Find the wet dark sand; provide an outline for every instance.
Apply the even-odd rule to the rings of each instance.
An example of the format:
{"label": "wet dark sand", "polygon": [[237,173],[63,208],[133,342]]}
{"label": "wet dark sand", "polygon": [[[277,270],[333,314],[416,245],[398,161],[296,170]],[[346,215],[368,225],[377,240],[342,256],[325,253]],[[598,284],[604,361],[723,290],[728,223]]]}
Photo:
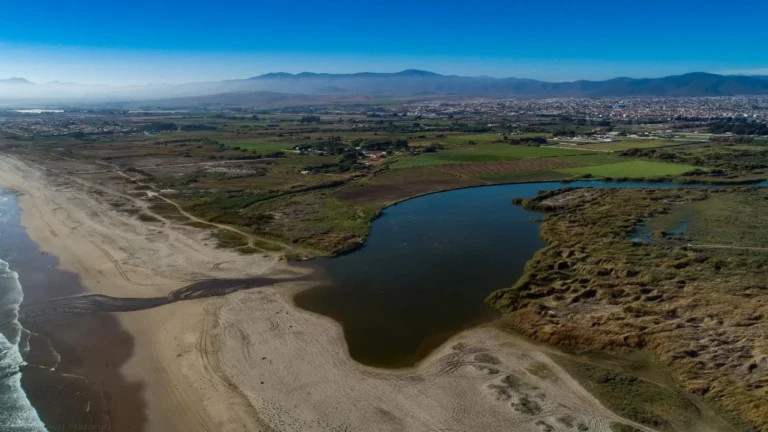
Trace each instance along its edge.
{"label": "wet dark sand", "polygon": [[[118,371],[131,355],[133,348],[132,339],[113,314],[69,317],[50,311],[34,320],[19,319],[29,333],[30,350],[26,358],[28,365],[22,369],[22,386],[32,404],[49,430],[101,430],[114,429],[117,422],[130,422],[132,430],[141,430],[144,420],[144,408],[140,385],[126,381]],[[60,270],[58,258],[41,252],[20,224],[18,207],[13,203],[4,211],[10,211],[10,215],[0,227],[0,254],[18,274],[24,293],[23,310],[30,304],[40,304],[54,298],[81,294],[86,292],[77,274]]]}
{"label": "wet dark sand", "polygon": [[[124,362],[132,356],[133,338],[121,328],[113,313],[135,311],[158,307],[175,302],[225,295],[242,290],[259,288],[289,279],[260,278],[201,281],[172,292],[168,296],[151,298],[118,298],[101,295],[83,295],[51,299],[23,306],[19,316],[25,327],[44,337],[33,337],[32,344],[37,348],[30,353],[30,363],[35,364],[24,371],[23,384],[30,398],[49,428],[73,430],[86,426],[93,430],[142,430],[145,423],[144,402],[141,397],[142,387],[140,383],[127,381],[118,372]],[[61,364],[53,371],[46,369],[52,362],[49,339],[62,359]],[[70,375],[85,377],[81,379]]]}
{"label": "wet dark sand", "polygon": [[227,295],[238,291],[263,287],[283,282],[307,280],[303,277],[279,279],[267,277],[256,278],[207,280],[193,283],[175,291],[166,296],[145,298],[121,298],[102,295],[85,295],[57,298],[34,304],[25,305],[20,312],[21,319],[27,323],[32,323],[37,321],[52,322],[54,317],[65,320],[74,315],[78,316],[82,314],[114,312],[129,312],[149,309],[180,301]]}
{"label": "wet dark sand", "polygon": [[[142,310],[180,301],[228,294],[233,292],[272,284],[276,280],[268,278],[203,281],[191,284],[164,297],[148,298],[119,298],[88,294],[76,273],[60,270],[57,257],[41,252],[20,224],[18,208],[12,203],[7,203],[10,214],[0,228],[0,257],[8,261],[12,269],[18,273],[25,297],[20,309],[20,323],[30,332],[27,364],[22,371],[22,387],[48,429],[52,431],[73,430],[115,430],[142,431],[146,423],[145,402],[142,396],[142,383],[128,380],[119,372],[134,352],[134,339],[122,327],[115,313]],[[282,278],[291,278],[294,274],[277,274]]]}
{"label": "wet dark sand", "polygon": [[[22,386],[28,398],[49,430],[117,430],[140,431],[146,428],[147,418],[142,383],[124,378],[120,371],[134,353],[135,343],[132,335],[123,328],[117,314],[157,307],[178,301],[224,295],[241,290],[255,288],[275,283],[276,279],[264,278],[237,280],[217,280],[196,282],[162,297],[150,298],[118,298],[88,293],[77,273],[60,270],[58,257],[42,252],[20,224],[20,211],[13,195],[0,191],[2,208],[0,212],[0,255],[18,275],[24,294],[24,300],[20,307],[19,320],[28,332],[29,349],[21,376]],[[285,270],[273,275],[283,281],[296,278],[296,274]]]}
{"label": "wet dark sand", "polygon": [[[146,419],[141,383],[127,381],[118,371],[133,353],[133,340],[130,334],[122,329],[117,319],[111,314],[104,314],[74,317],[63,317],[53,313],[48,319],[23,324],[38,335],[31,338],[32,348],[28,360],[30,365],[23,369],[22,384],[30,400],[49,430],[142,430]],[[51,345],[60,358],[60,364],[52,370],[45,367],[55,365],[56,358],[52,358]]]}

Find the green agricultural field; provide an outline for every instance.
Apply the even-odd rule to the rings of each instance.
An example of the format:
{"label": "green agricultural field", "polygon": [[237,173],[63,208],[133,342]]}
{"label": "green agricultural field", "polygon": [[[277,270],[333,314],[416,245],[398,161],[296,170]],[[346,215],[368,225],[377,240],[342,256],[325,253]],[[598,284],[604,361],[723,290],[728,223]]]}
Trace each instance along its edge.
{"label": "green agricultural field", "polygon": [[523,159],[582,155],[589,152],[581,150],[576,150],[546,147],[519,146],[504,144],[483,144],[464,147],[458,149],[412,156],[403,157],[393,164],[392,168],[399,169],[420,166],[429,166],[478,162],[488,162]]}
{"label": "green agricultural field", "polygon": [[[767,179],[765,169],[768,165],[768,147],[752,144],[736,144],[712,142],[664,148],[638,149],[626,150],[620,154],[624,156],[662,161],[666,163],[671,162],[719,171],[718,180],[734,182],[739,181],[759,181]],[[705,177],[698,180],[712,180],[712,177]]]}
{"label": "green agricultural field", "polygon": [[636,148],[653,148],[689,144],[694,142],[692,141],[681,141],[654,139],[625,139],[613,142],[605,142],[584,144],[579,146],[579,148],[607,151],[621,151]]}
{"label": "green agricultural field", "polygon": [[626,158],[611,153],[603,152],[580,151],[578,154],[560,157],[559,159],[575,162],[580,165],[591,166],[623,162],[627,160]]}
{"label": "green agricultural field", "polygon": [[596,177],[608,177],[619,178],[626,177],[630,178],[653,177],[676,176],[697,169],[697,167],[687,165],[647,161],[636,160],[624,162],[575,168],[568,168],[559,171],[577,175],[584,175],[589,174]]}
{"label": "green agricultural field", "polygon": [[492,143],[495,141],[500,141],[504,138],[500,135],[496,134],[477,134],[473,135],[469,134],[471,135],[454,136],[444,138],[441,142],[446,145],[456,146],[461,145],[468,145],[470,141],[474,142],[478,144],[488,143]]}
{"label": "green agricultural field", "polygon": [[548,157],[554,157],[578,155],[588,153],[582,150],[565,149],[559,148],[502,144],[488,144],[464,147],[447,153],[459,155],[481,155],[496,156],[502,158],[518,159]]}
{"label": "green agricultural field", "polygon": [[565,180],[571,178],[571,175],[553,170],[536,170],[538,171],[520,172],[513,172],[480,176],[476,178],[494,183],[506,183],[529,182],[539,182]]}
{"label": "green agricultural field", "polygon": [[459,152],[445,152],[441,153],[424,154],[420,155],[404,157],[400,159],[392,165],[392,168],[397,169],[425,166],[432,166],[453,164],[500,161],[507,160],[513,160],[520,159],[520,157],[509,156],[488,154],[478,154]]}
{"label": "green agricultural field", "polygon": [[[461,133],[463,134],[452,136],[448,136],[440,140],[442,144],[450,146],[462,146],[467,145],[471,142],[478,144],[502,143],[503,139],[503,134],[494,133],[476,134],[471,134]],[[536,132],[532,133],[507,134],[508,139],[516,139],[540,137],[545,138],[550,138],[552,134],[540,132]],[[446,135],[450,135],[452,133],[446,133]]]}

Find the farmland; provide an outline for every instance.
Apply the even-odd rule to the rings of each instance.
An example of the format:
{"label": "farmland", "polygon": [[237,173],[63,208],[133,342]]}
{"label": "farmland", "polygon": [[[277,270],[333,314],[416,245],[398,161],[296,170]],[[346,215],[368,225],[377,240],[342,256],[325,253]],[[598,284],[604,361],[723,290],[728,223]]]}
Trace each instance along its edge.
{"label": "farmland", "polygon": [[440,170],[460,176],[475,177],[504,174],[509,173],[515,173],[545,170],[552,170],[576,165],[579,163],[572,160],[564,160],[560,158],[533,158],[527,159],[498,162],[476,163],[470,163],[455,165],[440,166]]}
{"label": "farmland", "polygon": [[480,144],[486,144],[501,141],[501,137],[496,134],[477,134],[473,135],[469,135],[455,136],[449,137],[441,141],[445,144],[453,146],[459,146],[470,145],[471,143]]}
{"label": "farmland", "polygon": [[[643,179],[647,178],[692,181],[740,181],[764,178],[760,160],[768,158],[762,144],[685,144],[679,140],[620,137],[616,142],[572,146],[552,145],[555,133],[605,134],[604,126],[526,116],[521,118],[527,125],[512,127],[502,119],[465,118],[457,119],[429,119],[405,116],[367,115],[358,111],[336,114],[289,111],[253,114],[196,112],[153,116],[135,115],[108,115],[109,120],[139,132],[113,136],[16,138],[5,140],[5,147],[45,161],[67,161],[67,172],[87,180],[127,188],[132,181],[162,192],[183,209],[210,223],[229,225],[251,236],[301,249],[308,256],[338,253],[357,246],[365,239],[370,222],[383,207],[414,196],[458,188],[515,182],[562,181],[584,178]],[[221,243],[252,251],[253,238],[246,242],[223,239]],[[153,198],[149,203],[160,210],[165,203]],[[140,133],[161,126],[162,133]],[[163,209],[163,217],[173,217],[171,209]]]}
{"label": "farmland", "polygon": [[[50,177],[71,180],[127,218],[159,231],[169,228],[194,231],[203,242],[240,253],[296,260],[347,253],[365,244],[371,225],[387,206],[418,196],[456,189],[515,183],[599,179],[723,183],[765,180],[768,167],[768,147],[758,139],[724,136],[702,143],[666,133],[667,125],[632,125],[545,115],[460,115],[433,119],[381,106],[346,108],[335,105],[319,112],[309,108],[258,112],[239,110],[149,115],[120,112],[102,115],[124,132],[30,137],[6,131],[0,145],[3,150],[55,174]],[[755,403],[765,361],[754,329],[762,329],[762,279],[765,236],[762,228],[764,193],[749,189],[725,192],[700,189],[671,194],[651,189],[624,193],[604,192],[590,200],[543,209],[551,213],[543,224],[543,237],[556,247],[544,249],[533,258],[519,284],[494,294],[487,302],[503,312],[505,325],[530,337],[572,350],[607,351],[620,356],[639,348],[672,370],[680,380],[660,386],[634,376],[565,361],[560,363],[617,414],[662,430],[697,430],[690,421],[697,413],[688,396],[705,399],[762,427],[766,413]],[[646,243],[629,241],[640,221],[651,232]],[[738,334],[707,333],[707,339],[696,339],[698,329],[714,332],[722,327],[744,329]],[[605,140],[634,127],[643,138],[618,138],[613,142],[584,142]],[[454,232],[476,222],[477,202],[462,202],[472,219]],[[736,351],[722,350],[719,340],[735,335],[744,337],[727,340]],[[749,386],[735,386],[731,377],[744,375]],[[456,193],[462,196],[498,190],[484,189]],[[557,144],[557,136],[573,138],[569,144]],[[536,184],[518,187],[532,191],[545,186]],[[687,223],[684,235],[674,229]],[[513,197],[501,198],[505,208]]]}
{"label": "farmland", "polygon": [[651,139],[625,139],[611,142],[590,143],[579,146],[581,148],[596,150],[613,151],[620,151],[637,148],[653,148],[686,145],[694,142],[692,141],[673,140]]}
{"label": "farmland", "polygon": [[548,158],[562,156],[579,155],[583,152],[577,150],[541,147],[518,146],[499,143],[487,144],[469,145],[436,153],[427,153],[417,156],[411,156],[398,159],[391,167],[395,169],[409,168],[420,166],[427,166],[498,161],[503,160],[512,160],[534,158]]}
{"label": "farmland", "polygon": [[221,143],[231,147],[236,147],[250,151],[260,153],[269,153],[281,151],[293,147],[293,144],[278,141],[246,140],[222,140]]}
{"label": "farmland", "polygon": [[697,167],[688,165],[639,160],[623,162],[586,167],[567,168],[562,171],[564,172],[576,175],[590,175],[596,177],[629,178],[663,177],[676,176],[695,170]]}
{"label": "farmland", "polygon": [[635,149],[623,151],[622,156],[637,157],[685,164],[690,165],[720,169],[733,174],[745,174],[751,171],[758,171],[768,167],[765,160],[768,155],[768,147],[763,145],[747,144],[723,144],[707,142],[700,145],[669,148],[645,149]]}

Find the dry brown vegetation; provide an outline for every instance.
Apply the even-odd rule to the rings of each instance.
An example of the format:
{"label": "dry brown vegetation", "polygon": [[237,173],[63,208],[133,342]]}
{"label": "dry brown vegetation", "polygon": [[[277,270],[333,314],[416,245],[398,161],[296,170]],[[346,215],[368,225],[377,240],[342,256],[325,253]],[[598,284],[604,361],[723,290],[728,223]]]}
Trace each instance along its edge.
{"label": "dry brown vegetation", "polygon": [[405,199],[438,191],[493,184],[559,180],[573,177],[550,170],[581,165],[577,162],[560,158],[535,158],[510,161],[470,163],[433,166],[424,166],[400,169],[384,170],[366,181],[355,182],[337,192],[337,198],[354,203],[369,203],[390,204]]}
{"label": "dry brown vegetation", "polygon": [[433,192],[466,187],[483,185],[488,183],[481,180],[464,177],[430,167],[419,167],[406,169],[385,171],[366,181],[349,185],[338,192],[337,197],[345,201],[356,203],[377,203],[383,206],[408,198]]}
{"label": "dry brown vegetation", "polygon": [[[732,189],[636,190],[567,190],[543,194],[522,204],[551,213],[542,226],[542,236],[549,244],[528,263],[526,274],[514,287],[498,291],[489,296],[488,302],[505,313],[515,329],[532,338],[577,351],[599,350],[615,353],[644,350],[670,368],[683,388],[710,401],[730,415],[740,430],[766,430],[768,426],[768,319],[768,255],[740,249],[701,249],[687,247],[699,238],[711,239],[718,233],[731,233],[735,230],[749,230],[752,238],[765,237],[767,224],[738,225],[738,221],[700,216],[711,213],[710,203],[768,207],[768,191],[757,188]],[[630,242],[639,222],[677,211],[685,206],[699,210],[688,214],[694,227],[687,237],[662,238],[647,242]],[[750,210],[749,215],[767,214]]]}
{"label": "dry brown vegetation", "polygon": [[438,169],[455,174],[465,176],[484,176],[511,173],[545,170],[576,167],[582,165],[574,159],[553,158],[535,158],[511,161],[489,162],[459,164],[439,166]]}

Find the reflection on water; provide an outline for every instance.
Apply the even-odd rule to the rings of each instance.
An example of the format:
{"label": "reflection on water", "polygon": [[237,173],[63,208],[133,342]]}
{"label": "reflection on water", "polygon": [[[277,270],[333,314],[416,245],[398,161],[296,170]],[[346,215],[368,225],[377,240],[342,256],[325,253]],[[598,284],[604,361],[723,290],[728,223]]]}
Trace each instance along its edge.
{"label": "reflection on water", "polygon": [[296,295],[295,302],[299,307],[332,317],[342,324],[352,357],[365,364],[392,367],[410,366],[458,331],[494,319],[497,314],[484,304],[484,298],[492,291],[513,285],[523,272],[525,264],[544,244],[539,235],[538,215],[511,204],[513,197],[534,197],[540,190],[571,186],[576,187],[663,188],[680,186],[668,183],[633,183],[577,182],[565,185],[552,182],[482,187],[445,192],[409,200],[386,209],[373,226],[368,240],[362,249],[340,258],[318,260],[314,264],[324,272],[329,282]]}

